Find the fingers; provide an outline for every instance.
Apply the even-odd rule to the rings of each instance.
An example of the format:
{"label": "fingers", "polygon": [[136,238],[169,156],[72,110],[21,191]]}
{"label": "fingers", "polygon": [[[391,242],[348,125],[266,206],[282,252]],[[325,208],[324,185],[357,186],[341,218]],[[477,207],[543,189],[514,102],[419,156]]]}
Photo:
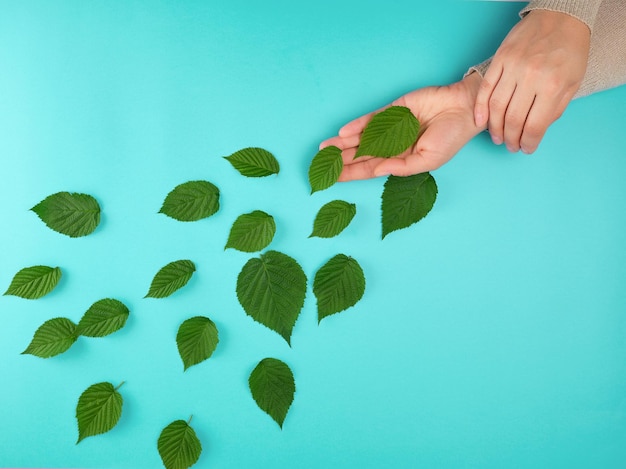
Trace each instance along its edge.
{"label": "fingers", "polygon": [[523,128],[523,132],[520,137],[520,148],[525,154],[533,153],[537,148],[549,126],[562,114],[570,100],[569,96],[565,96],[557,104],[552,100],[540,99],[536,97],[530,110]]}
{"label": "fingers", "polygon": [[507,109],[514,93],[516,88],[516,81],[508,81],[500,80],[493,91],[489,100],[489,112],[488,127],[493,141],[496,145],[500,145],[504,140],[505,117]]}
{"label": "fingers", "polygon": [[358,146],[360,142],[360,134],[350,136],[346,137],[338,136],[333,137],[322,142],[319,147],[320,150],[326,147],[331,146],[335,146],[343,150],[346,149],[353,148]]}
{"label": "fingers", "polygon": [[489,101],[493,91],[500,79],[502,74],[502,68],[493,63],[492,64],[485,74],[481,82],[474,107],[474,115],[475,125],[480,128],[484,127],[488,123],[489,115]]}
{"label": "fingers", "polygon": [[506,110],[504,118],[503,140],[508,150],[512,152],[520,151],[522,134],[524,131],[526,122],[536,98],[534,90],[530,91],[526,86],[525,88],[517,88],[512,97]]}

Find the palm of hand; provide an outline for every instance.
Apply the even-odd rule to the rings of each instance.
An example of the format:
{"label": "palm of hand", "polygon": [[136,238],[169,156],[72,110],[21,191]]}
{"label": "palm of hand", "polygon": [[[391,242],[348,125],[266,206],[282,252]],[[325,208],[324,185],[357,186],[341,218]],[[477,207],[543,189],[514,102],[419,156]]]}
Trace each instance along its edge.
{"label": "palm of hand", "polygon": [[335,145],[342,149],[344,165],[340,180],[344,181],[368,178],[390,174],[401,176],[406,176],[436,169],[448,161],[472,138],[483,129],[475,125],[473,114],[474,103],[480,77],[474,74],[462,81],[445,87],[428,87],[411,92],[394,101],[391,105],[406,106],[412,111],[421,123],[420,137],[416,143],[402,154],[388,159],[367,157],[354,158],[364,128],[376,112],[365,115],[349,123],[340,130],[339,135],[323,142],[320,147]]}

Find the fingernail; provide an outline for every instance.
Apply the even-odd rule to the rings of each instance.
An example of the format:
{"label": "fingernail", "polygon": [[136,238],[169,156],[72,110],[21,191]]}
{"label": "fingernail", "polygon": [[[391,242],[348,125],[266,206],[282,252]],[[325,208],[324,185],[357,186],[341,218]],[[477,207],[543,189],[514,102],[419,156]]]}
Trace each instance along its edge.
{"label": "fingernail", "polygon": [[492,135],[492,140],[495,145],[501,145],[503,142],[501,138],[497,136]]}
{"label": "fingernail", "polygon": [[508,144],[507,143],[506,147],[509,152],[515,153],[519,150],[516,149],[512,146]]}
{"label": "fingernail", "polygon": [[389,176],[391,173],[387,171],[374,171],[375,178],[376,177],[380,177]]}

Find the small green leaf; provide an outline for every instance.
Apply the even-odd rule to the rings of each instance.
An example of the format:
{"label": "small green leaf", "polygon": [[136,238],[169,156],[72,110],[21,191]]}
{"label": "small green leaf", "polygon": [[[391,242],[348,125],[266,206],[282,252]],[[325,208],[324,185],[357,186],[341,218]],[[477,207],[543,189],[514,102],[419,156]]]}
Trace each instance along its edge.
{"label": "small green leaf", "polygon": [[80,237],[88,235],[96,229],[100,221],[100,207],[95,198],[87,194],[62,192],[50,195],[34,207],[32,209],[47,226],[53,230],[71,237]]}
{"label": "small green leaf", "polygon": [[274,236],[276,229],[275,221],[272,216],[262,211],[256,210],[253,212],[239,216],[232,226],[225,249],[232,248],[245,252],[254,252],[262,250],[270,244]]}
{"label": "small green leaf", "polygon": [[193,262],[189,260],[178,260],[168,264],[159,270],[152,281],[149,291],[145,297],[158,298],[168,297],[176,291],[186,285],[195,271],[195,266]]}
{"label": "small green leaf", "polygon": [[343,163],[341,149],[335,146],[329,146],[319,151],[314,157],[310,165],[308,173],[309,181],[311,188],[311,193],[327,189],[337,182],[343,168]]}
{"label": "small green leaf", "polygon": [[47,358],[58,355],[68,350],[77,339],[76,326],[72,321],[66,318],[53,318],[43,323],[36,331],[31,342],[21,354],[30,354],[42,358]]}
{"label": "small green leaf", "polygon": [[282,253],[275,251],[269,251],[257,258],[250,259],[244,266],[238,277],[236,290],[238,299],[246,313],[256,321],[275,331],[285,339],[289,345],[292,331],[304,303],[307,279],[300,265],[292,258]]}
{"label": "small green leaf", "polygon": [[88,309],[80,320],[77,326],[77,335],[92,337],[103,337],[113,333],[124,327],[129,315],[129,309],[121,302],[115,299],[107,299],[98,300]]}
{"label": "small green leaf", "polygon": [[185,320],[179,328],[176,339],[179,352],[184,365],[185,370],[209,358],[215,350],[219,341],[217,327],[209,318],[198,316]]}
{"label": "small green leaf", "polygon": [[356,153],[355,158],[362,156],[385,157],[390,157],[398,155],[406,150],[415,143],[418,137],[420,125],[418,120],[408,108],[403,106],[392,106],[375,115],[365,128],[363,132],[359,146]]}
{"label": "small green leaf", "polygon": [[243,176],[252,177],[263,177],[279,173],[279,164],[273,154],[261,148],[252,147],[245,148],[234,153],[229,156],[224,158],[230,162],[234,168],[238,170]]}
{"label": "small green leaf", "polygon": [[182,420],[176,420],[164,428],[159,437],[157,447],[163,463],[166,469],[186,469],[194,465],[198,460],[202,451],[202,446],[193,428],[186,422]]}
{"label": "small green leaf", "polygon": [[309,237],[313,237],[330,238],[338,235],[349,225],[356,213],[356,205],[340,200],[335,200],[326,204],[320,209],[315,218],[313,226],[313,231]]}
{"label": "small green leaf", "polygon": [[219,203],[220,193],[218,187],[207,181],[190,181],[177,186],[167,195],[159,212],[179,221],[187,222],[200,220],[209,217],[214,214],[219,210]]}
{"label": "small green leaf", "polygon": [[76,409],[76,416],[78,423],[79,436],[77,442],[77,444],[85,438],[110,431],[118,422],[121,416],[123,403],[122,395],[117,391],[123,382],[116,389],[110,382],[101,382],[90,386],[83,392],[79,398]]}
{"label": "small green leaf", "polygon": [[331,259],[323,266],[319,270],[315,276],[313,286],[313,292],[317,299],[318,317],[318,322],[329,315],[340,312],[356,304],[363,296],[365,289],[365,279],[363,271],[357,261],[351,257],[342,254],[338,254]]}
{"label": "small green leaf", "polygon": [[436,200],[437,194],[437,187],[434,177],[428,173],[422,173],[416,175],[405,177],[390,176],[385,183],[382,198],[382,238],[393,231],[408,227],[425,217],[431,210]]}
{"label": "small green leaf", "polygon": [[22,269],[14,276],[10,285],[4,295],[12,295],[27,299],[37,299],[42,297],[49,293],[57,286],[62,274],[59,267],[54,268],[46,266],[33,266]]}
{"label": "small green leaf", "polygon": [[274,358],[265,358],[259,362],[250,375],[249,380],[249,385],[252,395],[258,406],[275,420],[282,430],[284,420],[293,401],[295,390],[295,383],[292,371],[286,363]]}

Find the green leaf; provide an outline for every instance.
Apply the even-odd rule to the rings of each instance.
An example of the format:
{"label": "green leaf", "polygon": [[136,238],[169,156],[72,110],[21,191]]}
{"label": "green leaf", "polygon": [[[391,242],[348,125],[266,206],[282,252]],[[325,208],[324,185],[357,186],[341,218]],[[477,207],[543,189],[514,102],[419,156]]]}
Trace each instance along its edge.
{"label": "green leaf", "polygon": [[54,268],[46,266],[33,266],[22,269],[14,276],[10,285],[4,295],[12,295],[27,299],[37,299],[43,297],[54,289],[57,285],[62,275],[61,270],[58,266]]}
{"label": "green leaf", "polygon": [[83,392],[79,398],[76,409],[76,416],[78,423],[79,436],[77,442],[77,444],[85,438],[110,431],[118,422],[122,413],[123,399],[121,395],[117,390],[124,383],[122,382],[116,389],[110,382],[101,382],[90,386]]}
{"label": "green leaf", "polygon": [[58,355],[68,350],[77,339],[76,326],[70,319],[58,317],[48,320],[41,325],[35,333],[32,340],[26,349],[22,353],[36,356],[42,358],[47,358]]}
{"label": "green leaf", "polygon": [[244,176],[251,177],[263,177],[279,173],[279,164],[273,154],[261,148],[249,147],[238,151],[225,158]]}
{"label": "green leaf", "polygon": [[34,207],[32,209],[47,226],[53,230],[71,237],[80,237],[88,235],[96,229],[100,221],[100,207],[96,199],[87,194],[63,192],[50,195]]}
{"label": "green leaf", "polygon": [[278,333],[290,344],[290,339],[293,328],[304,303],[307,279],[300,265],[292,258],[282,253],[275,251],[269,251],[257,258],[250,259],[244,266],[237,279],[237,296],[245,312],[255,320]]}
{"label": "green leaf", "polygon": [[186,469],[195,464],[198,460],[202,451],[202,446],[193,428],[186,422],[182,420],[176,420],[164,428],[159,437],[157,447],[163,463],[166,469]]}
{"label": "green leaf", "polygon": [[215,350],[219,341],[217,327],[209,318],[198,316],[185,320],[179,328],[176,339],[179,352],[184,365],[185,370],[209,358]]}
{"label": "green leaf", "polygon": [[160,298],[168,297],[176,291],[186,285],[195,271],[195,266],[193,262],[189,260],[178,260],[168,264],[159,270],[152,281],[149,291],[145,297]]}
{"label": "green leaf", "polygon": [[232,248],[245,252],[254,252],[262,250],[270,244],[274,236],[276,229],[275,221],[272,216],[262,211],[256,210],[253,212],[239,216],[234,223],[231,229],[225,249]]}
{"label": "green leaf", "polygon": [[314,277],[313,292],[317,299],[318,322],[328,316],[342,311],[355,305],[363,296],[365,289],[365,279],[363,271],[356,260],[343,254],[338,254],[321,267]]}
{"label": "green leaf", "polygon": [[177,186],[167,195],[159,212],[174,219],[185,222],[195,221],[209,217],[214,214],[219,210],[219,201],[220,193],[218,187],[207,181],[190,181]]}
{"label": "green leaf", "polygon": [[419,221],[429,213],[435,202],[437,195],[437,186],[433,177],[428,172],[406,177],[390,176],[385,183],[382,198],[382,238],[393,231],[405,228]]}
{"label": "green leaf", "polygon": [[337,182],[343,168],[343,163],[341,150],[335,146],[329,146],[319,151],[314,157],[310,165],[308,173],[309,181],[311,188],[311,194],[328,188]]}
{"label": "green leaf", "polygon": [[393,106],[375,115],[365,128],[361,137],[361,141],[356,153],[355,158],[362,156],[385,157],[390,157],[398,155],[406,150],[415,143],[418,137],[420,125],[418,120],[408,108],[401,106]]}
{"label": "green leaf", "polygon": [[313,226],[313,231],[309,237],[313,237],[330,238],[338,235],[350,224],[356,213],[356,205],[340,200],[335,200],[326,204],[320,209],[315,218]]}
{"label": "green leaf", "polygon": [[275,420],[282,430],[284,420],[293,401],[295,390],[295,383],[292,371],[286,363],[274,358],[265,358],[259,362],[250,375],[249,380],[249,385],[252,395],[258,406]]}
{"label": "green leaf", "polygon": [[78,323],[76,332],[79,335],[91,337],[103,337],[113,333],[124,327],[129,315],[129,309],[121,302],[115,299],[107,299],[96,301],[85,313]]}

